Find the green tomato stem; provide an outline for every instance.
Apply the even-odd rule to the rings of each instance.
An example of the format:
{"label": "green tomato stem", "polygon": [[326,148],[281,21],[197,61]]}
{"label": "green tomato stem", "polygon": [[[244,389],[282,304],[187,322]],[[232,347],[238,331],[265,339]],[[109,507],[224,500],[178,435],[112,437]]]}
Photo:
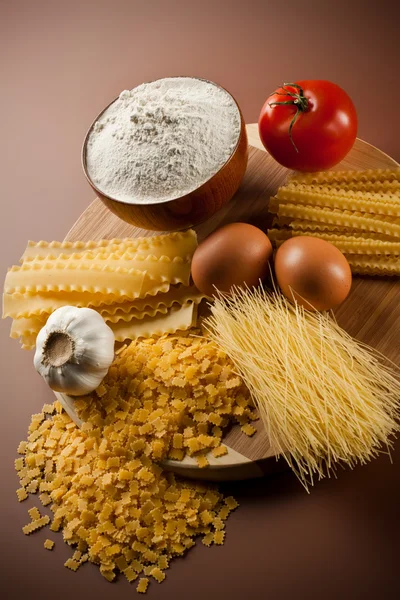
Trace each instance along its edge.
{"label": "green tomato stem", "polygon": [[[292,134],[292,129],[297,120],[300,113],[304,112],[308,109],[309,105],[309,100],[304,96],[304,92],[300,85],[293,83],[284,83],[282,89],[286,91],[282,92],[276,92],[272,93],[269,97],[274,95],[283,96],[291,96],[292,100],[281,101],[277,101],[269,103],[269,106],[272,107],[282,105],[292,105],[296,107],[296,112],[290,124],[288,133],[292,144],[298,154],[299,151],[293,139]],[[299,91],[293,92],[286,88],[290,86],[297,89]]]}

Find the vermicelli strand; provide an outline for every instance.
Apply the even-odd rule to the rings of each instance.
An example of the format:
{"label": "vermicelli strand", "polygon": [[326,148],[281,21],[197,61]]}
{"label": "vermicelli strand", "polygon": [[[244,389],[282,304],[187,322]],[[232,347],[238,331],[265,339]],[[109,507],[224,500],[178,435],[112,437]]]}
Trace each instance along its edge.
{"label": "vermicelli strand", "polygon": [[379,360],[378,353],[351,338],[328,314],[307,311],[297,305],[292,304],[280,294],[261,288],[257,290],[236,289],[230,297],[217,297],[205,325],[213,340],[230,356],[238,372],[248,386],[260,414],[273,447],[278,454],[282,454],[306,488],[313,483],[315,475],[320,478],[330,473],[338,462],[349,465],[364,464],[380,452],[389,450],[392,444],[390,436],[399,429],[400,403],[400,383],[394,370]]}

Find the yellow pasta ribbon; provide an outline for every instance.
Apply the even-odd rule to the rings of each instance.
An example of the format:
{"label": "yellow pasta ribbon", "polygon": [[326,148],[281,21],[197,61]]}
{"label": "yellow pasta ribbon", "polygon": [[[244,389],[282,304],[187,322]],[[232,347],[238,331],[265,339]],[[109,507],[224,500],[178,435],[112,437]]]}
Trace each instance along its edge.
{"label": "yellow pasta ribbon", "polygon": [[137,321],[110,323],[110,326],[114,333],[116,341],[122,342],[128,339],[133,340],[142,337],[151,337],[169,333],[173,333],[179,330],[187,330],[195,324],[197,311],[197,307],[193,302],[184,306],[170,309],[166,315],[160,314]]}
{"label": "yellow pasta ribbon", "polygon": [[80,255],[89,252],[97,255],[104,253],[108,255],[117,252],[121,253],[127,251],[131,253],[147,254],[151,254],[159,257],[164,255],[174,259],[175,256],[190,257],[193,253],[197,246],[197,236],[195,230],[190,230],[183,232],[176,232],[155,236],[136,238],[129,238],[92,241],[60,242],[56,241],[48,242],[44,241],[36,242],[30,241],[20,260],[30,259],[57,258],[61,256],[65,257],[73,255]]}
{"label": "yellow pasta ribbon", "polygon": [[369,275],[388,275],[393,276],[400,275],[400,257],[390,257],[384,256],[372,257],[368,255],[345,255],[354,273]]}
{"label": "yellow pasta ribbon", "polygon": [[291,203],[298,202],[305,205],[334,208],[345,210],[356,211],[364,213],[379,214],[385,215],[400,216],[400,198],[397,199],[397,203],[393,201],[395,197],[388,195],[384,195],[368,193],[356,195],[349,192],[346,194],[336,195],[329,193],[323,193],[310,191],[305,188],[295,188],[291,189],[283,188],[278,189],[277,198],[280,203],[286,202]]}
{"label": "yellow pasta ribbon", "polygon": [[270,230],[268,233],[270,240],[275,242],[278,247],[288,238],[300,236],[312,236],[329,242],[336,246],[340,251],[346,254],[383,255],[400,255],[400,241],[393,242],[380,240],[369,237],[360,237],[356,234],[352,235],[344,235],[329,233],[306,232],[299,230]]}
{"label": "yellow pasta ribbon", "polygon": [[287,190],[294,189],[307,189],[314,192],[321,193],[329,193],[337,195],[346,195],[350,193],[357,195],[366,193],[387,194],[394,197],[394,201],[398,201],[400,198],[400,181],[391,181],[359,182],[351,182],[347,183],[343,182],[321,183],[314,183],[310,184],[299,182],[295,180],[291,180],[284,186]]}
{"label": "yellow pasta ribbon", "polygon": [[298,182],[307,184],[348,183],[361,182],[359,183],[391,182],[400,180],[400,168],[393,169],[377,169],[345,171],[344,170],[336,171],[329,171],[306,174],[297,173],[290,179],[290,183]]}
{"label": "yellow pasta ribbon", "polygon": [[313,221],[326,224],[380,233],[400,237],[400,218],[393,218],[382,215],[377,216],[364,214],[359,212],[343,211],[327,208],[318,208],[307,205],[297,205],[290,203],[285,203],[278,206],[272,205],[271,210],[277,210],[279,217],[287,217],[294,219]]}

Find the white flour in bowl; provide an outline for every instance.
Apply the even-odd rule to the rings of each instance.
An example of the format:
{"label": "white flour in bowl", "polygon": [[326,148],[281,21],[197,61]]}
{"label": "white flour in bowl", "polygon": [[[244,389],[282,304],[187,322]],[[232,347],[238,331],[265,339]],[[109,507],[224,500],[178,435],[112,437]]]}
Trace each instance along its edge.
{"label": "white flour in bowl", "polygon": [[124,90],[115,102],[106,110],[95,124],[89,137],[86,152],[87,171],[92,181],[100,191],[118,200],[135,203],[156,203],[182,196],[197,188],[218,171],[230,157],[237,144],[240,133],[240,114],[236,103],[228,93],[211,83],[193,78],[178,77],[162,79],[141,85],[130,91]]}

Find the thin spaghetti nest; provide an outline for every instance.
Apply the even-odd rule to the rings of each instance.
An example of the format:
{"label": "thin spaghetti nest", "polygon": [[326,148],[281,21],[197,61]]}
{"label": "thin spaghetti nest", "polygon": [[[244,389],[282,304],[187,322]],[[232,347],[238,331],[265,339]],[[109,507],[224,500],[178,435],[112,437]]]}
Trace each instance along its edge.
{"label": "thin spaghetti nest", "polygon": [[307,311],[297,305],[293,305],[280,294],[261,288],[254,290],[235,289],[232,295],[217,298],[205,326],[214,340],[231,358],[237,370],[249,388],[265,425],[270,440],[277,453],[282,454],[307,489],[316,475],[320,478],[334,469],[336,463],[341,462],[351,466],[369,461],[384,447],[389,451],[391,446],[390,435],[399,430],[400,398],[400,384],[391,368],[380,361],[377,353],[355,340],[339,327],[329,315]]}

